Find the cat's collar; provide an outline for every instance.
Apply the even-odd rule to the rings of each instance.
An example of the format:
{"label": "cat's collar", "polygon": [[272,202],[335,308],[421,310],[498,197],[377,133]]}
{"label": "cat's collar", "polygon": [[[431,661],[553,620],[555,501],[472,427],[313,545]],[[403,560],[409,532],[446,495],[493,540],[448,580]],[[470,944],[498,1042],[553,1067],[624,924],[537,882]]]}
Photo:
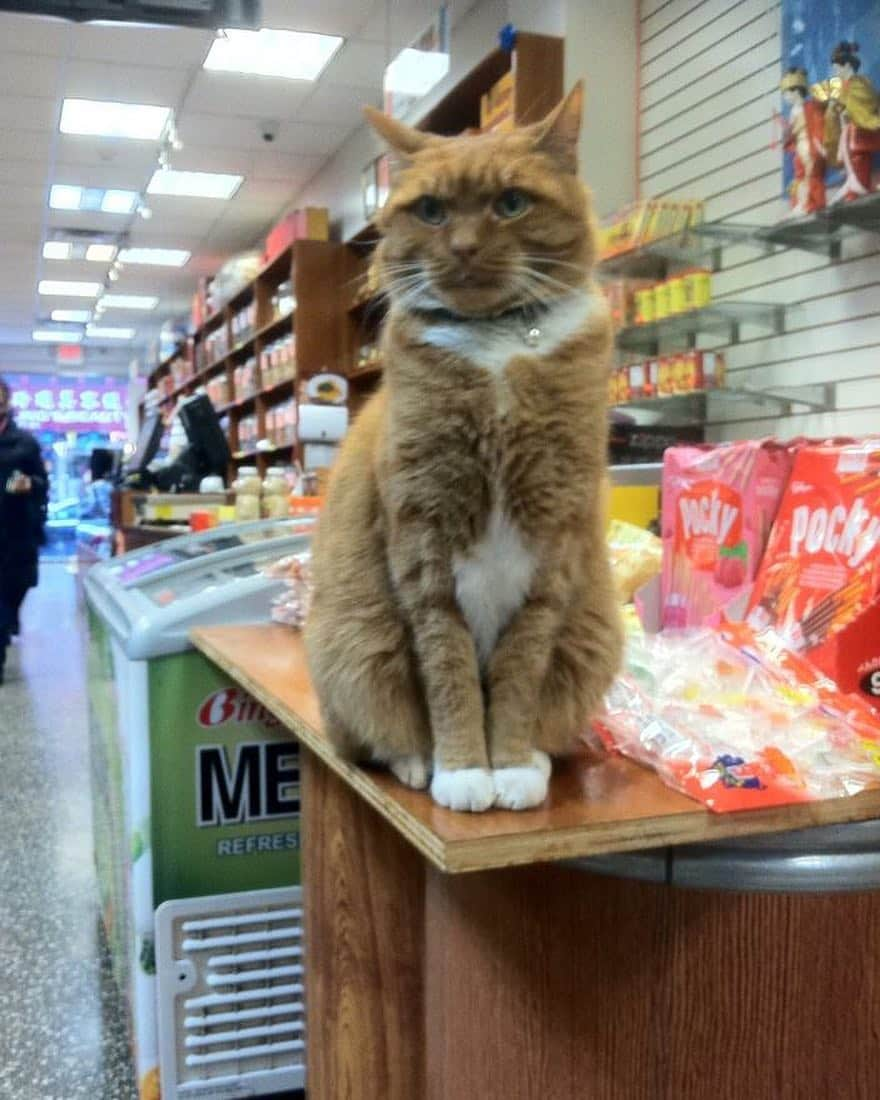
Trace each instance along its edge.
{"label": "cat's collar", "polygon": [[442,306],[433,306],[411,307],[407,312],[428,325],[505,324],[521,327],[523,341],[527,344],[535,347],[539,341],[542,333],[541,321],[551,308],[552,302],[517,306],[495,313],[478,316],[462,314]]}

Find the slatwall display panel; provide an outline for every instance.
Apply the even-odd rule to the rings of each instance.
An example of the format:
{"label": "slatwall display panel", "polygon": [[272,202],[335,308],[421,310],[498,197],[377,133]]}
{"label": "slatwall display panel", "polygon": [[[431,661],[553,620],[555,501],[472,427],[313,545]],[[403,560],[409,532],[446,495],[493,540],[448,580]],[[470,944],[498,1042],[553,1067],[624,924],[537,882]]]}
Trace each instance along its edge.
{"label": "slatwall display panel", "polygon": [[[773,0],[643,0],[640,6],[641,44],[640,186],[642,197],[703,198],[706,218],[771,226],[787,213],[781,194],[781,152],[770,145],[778,135],[771,117],[782,106],[778,86],[781,70],[781,5]],[[880,235],[857,233],[845,238],[838,261],[804,251],[788,250],[769,255],[751,246],[725,247],[722,270],[713,276],[713,295],[717,300],[777,302],[786,306],[785,332],[776,336],[744,327],[740,344],[725,349],[730,385],[761,389],[836,383],[836,408],[834,412],[778,414],[778,407],[715,403],[711,415],[710,438],[729,439],[773,433],[783,436],[869,433],[880,430]],[[705,338],[699,346],[718,346],[717,339]]]}

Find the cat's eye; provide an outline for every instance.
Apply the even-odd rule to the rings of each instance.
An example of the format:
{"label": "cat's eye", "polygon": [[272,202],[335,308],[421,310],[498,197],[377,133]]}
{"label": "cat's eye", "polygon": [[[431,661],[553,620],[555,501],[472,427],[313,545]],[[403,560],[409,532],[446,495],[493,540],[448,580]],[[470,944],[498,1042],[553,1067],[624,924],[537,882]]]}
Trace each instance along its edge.
{"label": "cat's eye", "polygon": [[532,205],[531,199],[525,192],[518,188],[507,188],[498,195],[493,204],[493,208],[498,217],[509,219],[518,217],[527,211]]}
{"label": "cat's eye", "polygon": [[422,195],[412,207],[413,212],[418,219],[427,224],[435,226],[443,224],[447,219],[447,209],[445,203],[434,195]]}

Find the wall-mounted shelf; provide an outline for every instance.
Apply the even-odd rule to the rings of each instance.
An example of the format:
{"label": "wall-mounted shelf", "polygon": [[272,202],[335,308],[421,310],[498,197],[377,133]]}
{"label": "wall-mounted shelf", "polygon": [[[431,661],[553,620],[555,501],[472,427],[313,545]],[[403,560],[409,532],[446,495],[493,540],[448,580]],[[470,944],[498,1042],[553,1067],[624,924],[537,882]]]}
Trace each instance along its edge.
{"label": "wall-mounted shelf", "polygon": [[758,325],[775,334],[784,332],[784,305],[763,303],[720,301],[699,309],[677,314],[643,325],[631,325],[617,332],[617,345],[620,349],[655,353],[660,342],[683,342],[692,347],[698,335],[724,334],[729,344],[739,343],[741,326],[745,324]]}
{"label": "wall-mounted shelf", "polygon": [[602,277],[623,277],[664,279],[669,273],[671,268],[703,267],[715,271],[721,270],[722,247],[702,239],[691,229],[683,233],[660,238],[640,246],[602,259],[596,268]]}
{"label": "wall-mounted shelf", "polygon": [[637,399],[613,406],[617,411],[644,411],[659,414],[658,425],[677,426],[714,423],[709,406],[719,407],[744,406],[772,406],[777,415],[786,416],[801,412],[830,412],[836,407],[836,387],[832,384],[818,384],[758,390],[746,387],[726,387],[718,389]]}
{"label": "wall-mounted shelf", "polygon": [[[348,350],[334,305],[338,295],[344,246],[321,241],[299,240],[284,249],[258,272],[252,281],[238,288],[233,295],[194,332],[185,351],[176,352],[153,371],[148,381],[151,387],[166,385],[174,358],[186,354],[194,364],[209,351],[206,338],[224,328],[226,351],[194,373],[167,395],[158,395],[161,408],[168,410],[175,398],[192,393],[209,378],[224,374],[228,395],[234,392],[234,369],[251,357],[257,358],[280,338],[296,335],[296,377],[305,380],[326,369],[326,364],[343,360]],[[228,441],[236,462],[242,460],[237,429],[242,416],[256,416],[258,439],[267,435],[267,418],[273,406],[294,396],[294,378],[286,377],[244,398],[226,402],[216,410],[228,419]],[[248,302],[255,303],[254,329],[232,346],[233,317]],[[289,280],[295,307],[278,316],[275,311],[277,289]],[[249,451],[246,457],[256,460],[262,474],[266,457],[285,451],[296,453],[295,443],[267,450]]]}

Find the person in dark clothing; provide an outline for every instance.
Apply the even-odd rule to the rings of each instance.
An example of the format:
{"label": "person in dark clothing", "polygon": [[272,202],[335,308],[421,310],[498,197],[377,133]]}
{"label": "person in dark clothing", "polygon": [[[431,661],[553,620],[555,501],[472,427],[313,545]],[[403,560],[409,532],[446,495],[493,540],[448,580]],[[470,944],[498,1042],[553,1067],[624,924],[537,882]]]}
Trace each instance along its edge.
{"label": "person in dark clothing", "polygon": [[11,636],[19,632],[18,614],[28,589],[37,585],[39,547],[43,539],[48,497],[48,478],[37,441],[31,434],[17,427],[12,417],[10,400],[11,394],[8,384],[0,377],[0,683],[2,683],[6,652]]}

